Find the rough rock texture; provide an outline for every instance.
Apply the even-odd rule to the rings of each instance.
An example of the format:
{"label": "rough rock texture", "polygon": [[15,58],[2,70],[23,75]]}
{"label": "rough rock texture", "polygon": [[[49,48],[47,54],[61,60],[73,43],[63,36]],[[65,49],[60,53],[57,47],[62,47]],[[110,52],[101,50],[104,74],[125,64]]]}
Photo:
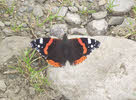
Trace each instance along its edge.
{"label": "rough rock texture", "polygon": [[136,100],[136,94],[135,96],[136,90],[135,92],[136,86],[136,42],[126,39],[122,38],[118,38],[103,36],[104,37],[100,36],[96,37],[93,37],[101,42],[100,48],[94,50],[88,57],[84,62],[76,66],[70,66],[68,63],[66,66],[59,68],[49,67],[48,71],[49,79],[53,82],[54,88],[56,88],[68,98],[68,99],[73,100]]}
{"label": "rough rock texture", "polygon": [[43,3],[47,0],[36,0],[34,1],[41,3]]}
{"label": "rough rock texture", "polygon": [[123,20],[124,22],[124,17],[121,17],[117,16],[115,17],[111,17],[108,23],[110,25],[118,25],[122,24]]}
{"label": "rough rock texture", "polygon": [[57,16],[59,16],[64,17],[66,14],[68,10],[68,8],[66,7],[62,7],[59,12]]}
{"label": "rough rock texture", "polygon": [[78,25],[81,23],[81,19],[79,15],[78,14],[68,13],[67,13],[65,18],[66,22],[67,22],[71,25],[75,25],[73,24]]}
{"label": "rough rock texture", "polygon": [[33,10],[33,14],[38,17],[42,17],[43,16],[43,12],[41,6],[39,6],[37,5]]}
{"label": "rough rock texture", "polygon": [[[51,10],[52,13],[55,14],[58,12],[59,8],[55,6],[53,6]],[[45,9],[47,9],[48,10],[50,6],[51,5],[45,4]]]}
{"label": "rough rock texture", "polygon": [[5,28],[2,30],[6,36],[11,36],[15,35],[14,31],[9,28]]}
{"label": "rough rock texture", "polygon": [[5,26],[3,22],[1,20],[0,22],[0,27],[4,27]]}
{"label": "rough rock texture", "polygon": [[72,34],[84,34],[82,35],[87,34],[88,34],[86,28],[73,28],[69,30],[69,33]]}
{"label": "rough rock texture", "polygon": [[126,36],[134,33],[136,28],[136,21],[133,19],[129,17],[125,18],[122,24],[115,27],[113,27],[112,31],[109,33],[115,36],[117,35],[120,36]]}
{"label": "rough rock texture", "polygon": [[130,26],[136,25],[136,20],[130,17],[126,17],[123,22],[120,26],[125,26],[132,27]]}
{"label": "rough rock texture", "polygon": [[99,0],[99,6],[105,5],[107,1],[105,0]]}
{"label": "rough rock texture", "polygon": [[[131,9],[134,5],[134,0],[114,0],[113,3],[113,5],[116,7],[113,7],[113,13],[118,14],[125,13],[131,10]],[[112,0],[108,0],[108,2],[112,2]]]}
{"label": "rough rock texture", "polygon": [[69,10],[74,13],[78,11],[78,8],[73,6],[68,8],[70,9]]}
{"label": "rough rock texture", "polygon": [[107,21],[106,23],[105,19],[100,19],[102,20],[94,20],[88,23],[87,26],[87,30],[90,35],[104,35],[106,33],[108,26]]}
{"label": "rough rock texture", "polygon": [[0,91],[5,91],[7,87],[4,81],[5,80],[0,80]]}
{"label": "rough rock texture", "polygon": [[0,64],[3,63],[14,55],[17,55],[20,50],[26,48],[24,47],[28,47],[30,40],[30,38],[17,36],[11,36],[13,37],[8,37],[1,41],[3,42],[0,43],[0,47],[2,47],[0,50],[0,60],[1,58],[0,63]]}
{"label": "rough rock texture", "polygon": [[101,12],[93,13],[92,16],[95,20],[96,19],[101,19],[107,16],[107,11],[99,11]]}
{"label": "rough rock texture", "polygon": [[66,24],[56,24],[52,26],[50,30],[51,33],[55,36],[59,37],[60,35],[60,37],[66,33],[67,33],[67,31],[68,29]]}

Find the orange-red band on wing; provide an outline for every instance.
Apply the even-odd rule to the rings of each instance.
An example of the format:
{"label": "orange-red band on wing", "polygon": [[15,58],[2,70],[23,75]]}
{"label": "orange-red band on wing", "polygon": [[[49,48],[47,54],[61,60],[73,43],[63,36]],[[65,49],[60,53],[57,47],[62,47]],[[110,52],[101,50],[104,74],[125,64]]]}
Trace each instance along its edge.
{"label": "orange-red band on wing", "polygon": [[53,40],[52,37],[46,45],[44,49],[44,52],[47,56],[48,52],[49,51],[47,51],[49,46],[52,44]]}
{"label": "orange-red band on wing", "polygon": [[52,60],[46,60],[48,63],[49,64],[55,67],[60,67],[63,66],[59,63]]}
{"label": "orange-red band on wing", "polygon": [[78,38],[78,41],[83,48],[83,54],[86,54],[87,53],[87,49],[85,45],[85,42],[84,44],[80,38]]}
{"label": "orange-red band on wing", "polygon": [[81,58],[75,61],[74,60],[74,64],[78,64],[83,62],[87,57],[86,56],[82,56]]}

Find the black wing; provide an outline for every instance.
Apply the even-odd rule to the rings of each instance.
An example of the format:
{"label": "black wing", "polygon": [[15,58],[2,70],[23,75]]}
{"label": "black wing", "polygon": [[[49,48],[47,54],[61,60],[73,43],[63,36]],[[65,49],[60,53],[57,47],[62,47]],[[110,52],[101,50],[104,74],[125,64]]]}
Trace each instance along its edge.
{"label": "black wing", "polygon": [[62,46],[61,43],[62,45],[62,40],[58,39],[50,38],[42,38],[34,40],[31,42],[32,49],[33,48],[34,48],[46,59],[48,63],[56,67],[60,67],[65,64],[66,60],[65,58],[64,60],[63,50]]}
{"label": "black wing", "polygon": [[70,49],[71,47],[70,51],[70,55],[68,56],[68,60],[70,63],[71,64],[78,64],[82,62],[87,58],[86,55],[90,54],[94,48],[98,48],[100,44],[100,42],[94,39],[86,38],[78,38],[76,39],[69,39]]}

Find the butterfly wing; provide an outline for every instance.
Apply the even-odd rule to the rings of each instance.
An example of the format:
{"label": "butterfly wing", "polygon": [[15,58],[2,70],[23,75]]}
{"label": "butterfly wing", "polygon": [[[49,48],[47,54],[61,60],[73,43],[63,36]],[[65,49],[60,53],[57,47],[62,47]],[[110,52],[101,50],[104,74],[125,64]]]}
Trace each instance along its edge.
{"label": "butterfly wing", "polygon": [[48,63],[56,67],[60,67],[64,65],[67,60],[71,63],[69,64],[74,64],[74,65],[78,64],[82,62],[87,58],[86,55],[90,54],[94,48],[98,48],[100,44],[100,42],[94,39],[84,38],[78,38],[72,39],[68,39],[66,43],[64,43],[64,41],[59,39],[49,38],[39,38],[41,39],[37,39],[31,42],[32,47],[35,48],[36,48],[37,51],[45,58]]}
{"label": "butterfly wing", "polygon": [[49,38],[42,38],[34,40],[31,42],[32,48],[34,48],[45,58],[48,63],[56,67],[61,67],[65,62],[65,60],[62,52],[63,52],[62,48],[60,46],[62,42],[63,41],[59,39]]}
{"label": "butterfly wing", "polygon": [[[85,54],[84,52],[84,55],[89,55],[92,51],[93,50],[96,48],[99,48],[100,44],[101,43],[97,40],[89,38],[82,38],[79,40],[78,38],[79,43],[83,45],[82,46],[84,50]],[[87,52],[85,52],[86,50],[87,48]],[[86,48],[85,49],[85,47],[86,47]]]}
{"label": "butterfly wing", "polygon": [[48,45],[47,44],[49,45],[49,40],[50,42],[51,38],[42,38],[38,39],[31,41],[31,45],[33,49],[34,47],[46,60],[48,56],[48,54],[44,52],[44,48]]}
{"label": "butterfly wing", "polygon": [[70,64],[74,64],[74,65],[78,64],[82,62],[87,58],[86,55],[89,55],[92,51],[94,48],[98,48],[100,44],[100,42],[94,39],[86,38],[78,38],[74,39],[69,39],[69,43],[73,49],[70,50],[71,53],[70,54],[68,60],[70,63]]}

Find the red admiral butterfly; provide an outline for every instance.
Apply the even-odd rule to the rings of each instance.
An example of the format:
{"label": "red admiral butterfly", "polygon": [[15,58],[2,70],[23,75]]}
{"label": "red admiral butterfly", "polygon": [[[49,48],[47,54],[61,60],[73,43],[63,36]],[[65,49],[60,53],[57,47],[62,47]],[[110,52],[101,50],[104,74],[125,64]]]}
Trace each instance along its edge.
{"label": "red admiral butterfly", "polygon": [[32,48],[36,48],[37,51],[45,58],[48,63],[49,64],[54,66],[55,67],[60,67],[64,65],[65,65],[66,61],[69,61],[71,65],[75,65],[80,63],[84,61],[87,57],[86,56],[91,53],[94,48],[98,48],[100,44],[100,42],[94,39],[86,38],[78,38],[68,39],[66,34],[64,35],[62,41],[61,39],[49,38],[42,38],[34,40],[31,42]]}

